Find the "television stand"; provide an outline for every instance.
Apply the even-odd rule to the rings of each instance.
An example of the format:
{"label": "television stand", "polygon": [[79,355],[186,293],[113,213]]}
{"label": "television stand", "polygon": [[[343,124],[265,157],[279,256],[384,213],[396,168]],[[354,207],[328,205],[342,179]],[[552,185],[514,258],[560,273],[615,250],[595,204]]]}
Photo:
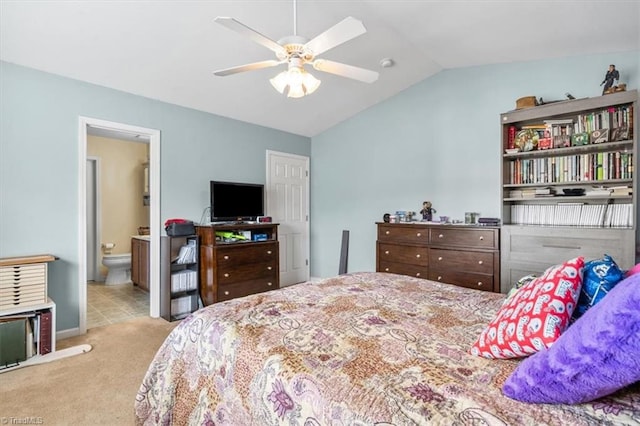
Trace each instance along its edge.
{"label": "television stand", "polygon": [[[272,223],[261,223],[234,222],[225,224],[214,223],[207,225],[196,225],[196,232],[199,237],[200,267],[200,277],[199,282],[201,298],[204,306],[222,301],[279,288],[279,251],[277,231],[278,224]],[[250,240],[226,241],[216,238],[216,232],[250,233]]]}

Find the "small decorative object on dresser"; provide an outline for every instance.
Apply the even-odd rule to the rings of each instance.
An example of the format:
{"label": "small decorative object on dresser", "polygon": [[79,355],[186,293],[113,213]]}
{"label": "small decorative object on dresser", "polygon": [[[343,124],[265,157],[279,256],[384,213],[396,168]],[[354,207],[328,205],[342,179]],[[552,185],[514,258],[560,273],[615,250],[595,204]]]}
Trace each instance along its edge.
{"label": "small decorative object on dresser", "polygon": [[422,210],[419,212],[422,214],[423,220],[428,221],[432,221],[433,217],[433,214],[437,211],[432,207],[432,203],[429,201],[424,201]]}

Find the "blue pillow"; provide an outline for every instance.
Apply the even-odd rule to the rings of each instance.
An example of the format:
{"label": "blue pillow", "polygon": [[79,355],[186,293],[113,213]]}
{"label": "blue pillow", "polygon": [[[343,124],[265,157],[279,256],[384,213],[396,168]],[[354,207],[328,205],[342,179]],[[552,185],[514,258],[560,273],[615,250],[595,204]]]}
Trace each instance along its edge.
{"label": "blue pillow", "polygon": [[570,404],[588,402],[610,394],[640,380],[640,274],[635,274],[617,284],[606,297],[590,309],[561,335],[549,348],[536,353],[523,360],[505,382],[502,391],[507,397],[529,403],[559,403]]}
{"label": "blue pillow", "polygon": [[583,284],[577,306],[573,314],[573,321],[581,316],[590,308],[600,301],[617,284],[624,278],[624,273],[610,256],[605,254],[603,258],[586,262],[584,268]]}

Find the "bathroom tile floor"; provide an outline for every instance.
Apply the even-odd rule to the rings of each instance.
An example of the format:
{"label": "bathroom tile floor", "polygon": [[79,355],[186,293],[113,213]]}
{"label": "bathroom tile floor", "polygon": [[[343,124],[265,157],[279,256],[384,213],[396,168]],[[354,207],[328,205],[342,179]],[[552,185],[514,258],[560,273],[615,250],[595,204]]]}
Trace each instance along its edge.
{"label": "bathroom tile floor", "polygon": [[87,329],[91,328],[126,321],[136,317],[149,316],[149,294],[131,283],[114,285],[105,285],[105,283],[89,281],[87,284]]}

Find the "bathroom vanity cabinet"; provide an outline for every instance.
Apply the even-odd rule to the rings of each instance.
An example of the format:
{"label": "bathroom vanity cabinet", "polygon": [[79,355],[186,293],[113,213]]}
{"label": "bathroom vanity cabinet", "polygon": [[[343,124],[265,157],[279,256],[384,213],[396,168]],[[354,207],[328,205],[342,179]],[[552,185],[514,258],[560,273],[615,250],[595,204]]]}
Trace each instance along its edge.
{"label": "bathroom vanity cabinet", "polygon": [[150,269],[149,265],[150,261],[150,242],[148,237],[138,237],[134,236],[131,240],[131,254],[132,258],[131,263],[131,279],[134,285],[137,285],[141,290],[149,291],[150,273]]}

